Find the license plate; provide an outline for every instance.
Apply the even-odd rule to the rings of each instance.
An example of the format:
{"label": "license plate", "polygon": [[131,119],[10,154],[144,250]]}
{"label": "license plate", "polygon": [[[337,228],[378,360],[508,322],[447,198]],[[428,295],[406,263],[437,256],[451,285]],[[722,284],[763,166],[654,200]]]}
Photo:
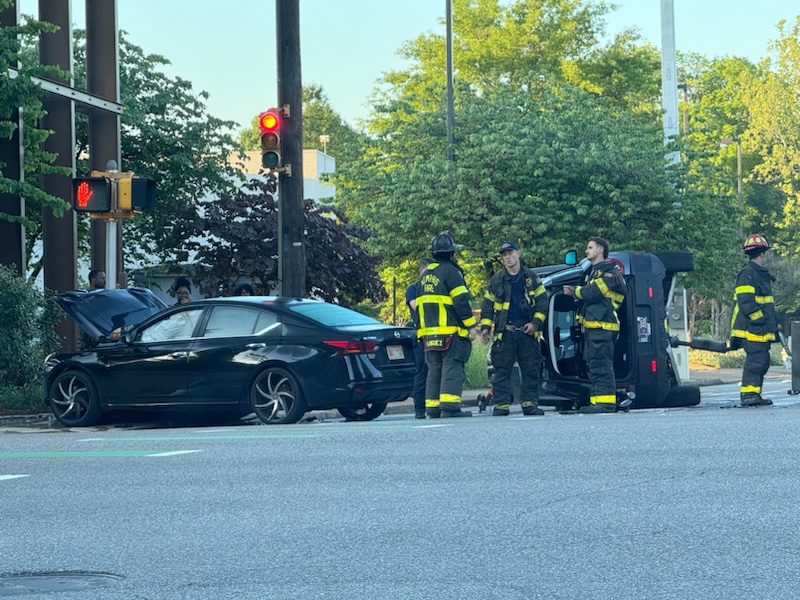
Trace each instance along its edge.
{"label": "license plate", "polygon": [[404,359],[404,354],[403,347],[399,345],[391,345],[386,347],[389,360],[400,360]]}

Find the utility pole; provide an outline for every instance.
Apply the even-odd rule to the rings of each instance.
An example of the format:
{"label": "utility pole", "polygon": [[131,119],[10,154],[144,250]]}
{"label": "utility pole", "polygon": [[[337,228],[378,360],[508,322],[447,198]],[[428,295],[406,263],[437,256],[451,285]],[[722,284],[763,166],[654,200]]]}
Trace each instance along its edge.
{"label": "utility pole", "polygon": [[279,292],[280,296],[302,297],[306,296],[305,221],[303,194],[302,146],[302,88],[299,23],[299,0],[276,0],[277,76],[278,102],[284,113],[281,148],[283,164],[289,168],[279,172],[278,213],[278,268]]}
{"label": "utility pole", "polygon": [[452,0],[446,0],[446,54],[447,102],[447,160],[451,162],[454,161],[454,102],[453,79],[453,54],[452,31]]}

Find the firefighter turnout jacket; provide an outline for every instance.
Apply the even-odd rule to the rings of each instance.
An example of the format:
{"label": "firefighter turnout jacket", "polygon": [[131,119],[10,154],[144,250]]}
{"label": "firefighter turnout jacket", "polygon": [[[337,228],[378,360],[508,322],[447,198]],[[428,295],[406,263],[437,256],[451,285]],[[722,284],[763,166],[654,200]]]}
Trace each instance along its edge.
{"label": "firefighter turnout jacket", "polygon": [[[507,325],[512,293],[512,284],[511,277],[504,267],[492,276],[482,303],[480,318],[480,326],[482,330],[489,330],[494,324],[495,338],[502,339],[502,334]],[[521,270],[524,278],[524,299],[526,306],[521,308],[523,312],[528,314],[528,321],[533,324],[538,332],[542,332],[548,305],[546,290],[539,277],[532,269],[522,266]]]}
{"label": "firefighter turnout jacket", "polygon": [[429,342],[452,335],[469,338],[469,330],[477,324],[469,302],[469,292],[466,286],[462,270],[452,262],[446,260],[430,264],[421,277],[418,286],[417,306],[419,321],[418,337],[425,339]]}
{"label": "firefighter turnout jacket", "polygon": [[775,279],[766,268],[752,261],[748,261],[738,274],[736,281],[734,295],[736,303],[732,316],[731,337],[756,342],[771,342],[776,340],[777,321],[772,292],[772,283]]}
{"label": "firefighter turnout jacket", "polygon": [[575,297],[583,301],[578,311],[577,322],[587,329],[600,329],[618,332],[620,327],[617,311],[624,299],[626,288],[624,279],[617,265],[610,260],[603,260],[592,266],[587,275],[585,284],[575,288]]}

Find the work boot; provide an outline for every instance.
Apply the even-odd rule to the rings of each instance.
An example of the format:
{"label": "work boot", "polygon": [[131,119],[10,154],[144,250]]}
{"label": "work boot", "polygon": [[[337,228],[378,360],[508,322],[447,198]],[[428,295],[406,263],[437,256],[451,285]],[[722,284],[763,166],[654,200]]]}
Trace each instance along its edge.
{"label": "work boot", "polygon": [[535,404],[530,404],[532,405],[522,407],[523,415],[530,416],[540,416],[544,415],[544,411]]}
{"label": "work boot", "polygon": [[760,398],[759,405],[762,406],[768,406],[773,405],[773,401],[767,398]]}
{"label": "work boot", "polygon": [[741,393],[740,396],[740,405],[743,407],[758,406],[762,404],[763,400],[759,394],[753,393]]}
{"label": "work boot", "polygon": [[426,411],[428,419],[429,418],[434,419],[436,418],[440,418],[441,414],[441,410],[438,408],[433,408],[431,409],[427,409]]}
{"label": "work boot", "polygon": [[424,409],[422,410],[416,410],[415,413],[415,419],[425,419],[426,417],[426,413]]}
{"label": "work boot", "polygon": [[441,412],[441,418],[471,417],[473,412],[461,410],[457,411],[443,410]]}
{"label": "work boot", "polygon": [[582,406],[578,409],[580,413],[590,414],[609,413],[613,413],[616,409],[615,405],[611,404],[601,403],[596,404],[591,404]]}
{"label": "work boot", "polygon": [[511,413],[510,412],[508,408],[501,408],[497,406],[495,406],[492,412],[492,416],[507,416]]}

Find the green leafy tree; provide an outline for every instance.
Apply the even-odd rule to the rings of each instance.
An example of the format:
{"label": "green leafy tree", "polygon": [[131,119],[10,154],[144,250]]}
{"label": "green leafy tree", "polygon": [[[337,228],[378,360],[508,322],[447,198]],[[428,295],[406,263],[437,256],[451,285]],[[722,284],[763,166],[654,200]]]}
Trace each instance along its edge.
{"label": "green leafy tree", "polygon": [[[202,216],[195,219],[187,234],[189,248],[196,251],[194,279],[203,293],[210,295],[229,295],[239,276],[255,281],[262,292],[267,293],[278,287],[277,209],[274,195],[277,187],[275,176],[270,176],[265,180],[251,179],[233,195],[224,195],[203,205]],[[376,270],[381,258],[366,253],[361,244],[374,235],[367,229],[350,224],[344,213],[335,207],[305,201],[306,283],[309,295],[348,306],[367,300],[378,303],[387,297]]]}
{"label": "green leafy tree", "polygon": [[[0,75],[2,82],[0,89],[0,137],[9,140],[20,125],[13,118],[19,108],[23,115],[22,139],[24,156],[22,181],[7,177],[0,172],[0,192],[23,197],[26,204],[25,216],[10,215],[0,211],[0,219],[12,222],[20,222],[25,226],[28,254],[34,245],[41,227],[41,215],[43,207],[48,207],[57,215],[61,215],[69,207],[68,203],[43,191],[41,187],[41,176],[50,173],[64,173],[65,169],[53,166],[55,155],[42,150],[41,145],[52,132],[40,128],[39,121],[44,115],[41,89],[32,78],[39,77],[61,78],[67,75],[58,68],[38,65],[38,56],[26,50],[41,33],[55,31],[55,26],[25,17],[18,27],[0,27]],[[0,0],[0,11],[10,6],[10,0]],[[9,77],[9,68],[17,68],[16,77]],[[29,255],[23,268],[27,270]]]}
{"label": "green leafy tree", "polygon": [[[143,49],[129,41],[124,32],[120,32],[120,97],[125,109],[121,119],[122,170],[132,170],[137,176],[155,179],[157,186],[156,208],[125,223],[125,248],[128,259],[152,260],[155,256],[167,262],[185,260],[187,255],[184,240],[173,235],[174,231],[184,231],[195,217],[199,203],[205,198],[233,191],[238,183],[238,173],[228,160],[241,149],[230,133],[237,123],[219,119],[209,114],[205,103],[209,93],[194,90],[191,82],[179,77],[168,77],[162,69],[171,63],[163,56],[145,53]],[[85,85],[85,31],[76,30],[75,65],[76,86]],[[86,118],[79,119],[77,156],[82,159],[88,149]],[[78,172],[88,172],[88,164],[80,159]]]}

